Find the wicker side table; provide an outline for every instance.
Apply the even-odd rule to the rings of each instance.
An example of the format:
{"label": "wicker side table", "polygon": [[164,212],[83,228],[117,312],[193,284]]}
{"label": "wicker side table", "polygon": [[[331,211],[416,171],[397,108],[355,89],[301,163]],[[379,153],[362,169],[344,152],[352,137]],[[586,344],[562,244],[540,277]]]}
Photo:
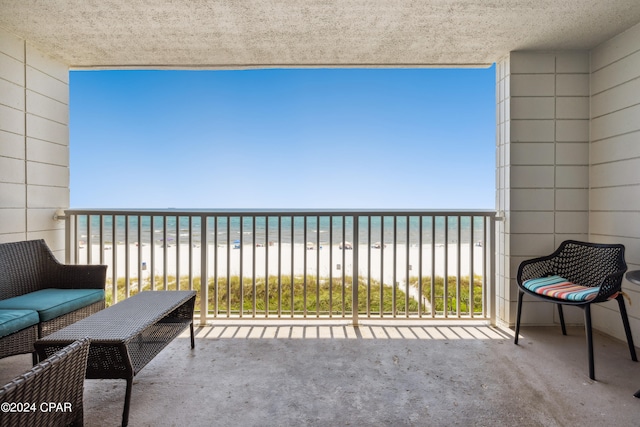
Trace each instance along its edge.
{"label": "wicker side table", "polygon": [[91,342],[87,364],[86,379],[125,379],[127,383],[122,422],[123,427],[128,424],[131,390],[134,376],[176,337],[189,327],[191,335],[191,349],[195,346],[194,338],[193,319],[196,291],[146,291],[138,294],[62,329],[37,341],[34,346],[40,357],[45,358],[78,339],[89,337]]}

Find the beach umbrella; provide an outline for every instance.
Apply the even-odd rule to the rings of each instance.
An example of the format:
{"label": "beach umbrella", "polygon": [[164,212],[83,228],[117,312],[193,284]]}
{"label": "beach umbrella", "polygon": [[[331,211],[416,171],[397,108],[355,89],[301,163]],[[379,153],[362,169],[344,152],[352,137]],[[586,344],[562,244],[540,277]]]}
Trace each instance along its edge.
{"label": "beach umbrella", "polygon": [[[344,241],[344,248],[347,249],[348,250],[353,248],[351,242],[346,241],[345,243]],[[343,243],[340,243],[339,248],[340,249],[342,249],[343,247]]]}

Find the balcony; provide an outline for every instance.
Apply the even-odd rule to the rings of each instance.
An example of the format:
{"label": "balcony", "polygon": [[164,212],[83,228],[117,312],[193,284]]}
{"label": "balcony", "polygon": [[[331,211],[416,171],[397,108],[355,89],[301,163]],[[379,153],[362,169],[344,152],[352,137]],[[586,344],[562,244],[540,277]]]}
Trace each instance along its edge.
{"label": "balcony", "polygon": [[[108,264],[108,291],[111,304],[143,290],[196,289],[199,293],[195,350],[191,350],[187,333],[174,341],[135,377],[129,425],[394,425],[637,425],[638,401],[632,394],[640,388],[639,365],[630,360],[626,344],[600,332],[595,334],[596,382],[588,379],[583,327],[570,327],[568,336],[562,336],[559,327],[523,328],[519,346],[513,345],[513,330],[492,325],[493,232],[496,219],[492,212],[397,211],[354,212],[328,211],[213,212],[209,211],[66,211],[67,258],[71,262]],[[92,426],[119,425],[126,383],[121,380],[86,380],[85,385],[85,425]],[[0,380],[8,380],[30,367],[29,355],[0,359]],[[356,270],[359,284],[357,292],[352,285]],[[203,276],[208,286],[200,287]]]}
{"label": "balcony", "polygon": [[[358,328],[343,320],[254,321],[220,319],[196,330],[196,349],[190,350],[188,333],[175,340],[135,377],[131,406],[130,426],[163,425],[221,426],[294,425],[326,426],[343,425],[524,425],[529,426],[602,425],[637,426],[639,400],[632,395],[640,387],[639,364],[631,361],[625,344],[602,334],[595,334],[596,381],[590,381],[587,375],[583,328],[569,328],[568,336],[562,336],[558,327],[523,328],[520,347],[513,345],[513,331],[489,326],[479,321],[387,320],[364,320]],[[119,426],[125,389],[124,380],[86,380],[85,385],[85,426]],[[0,359],[0,381],[7,380],[29,368],[31,360],[29,354]]]}

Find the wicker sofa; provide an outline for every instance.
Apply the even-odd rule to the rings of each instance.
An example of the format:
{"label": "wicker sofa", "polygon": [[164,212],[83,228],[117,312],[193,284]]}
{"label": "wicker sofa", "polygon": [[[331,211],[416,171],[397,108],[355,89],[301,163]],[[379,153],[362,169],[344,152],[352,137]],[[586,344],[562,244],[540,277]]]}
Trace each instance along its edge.
{"label": "wicker sofa", "polygon": [[0,416],[0,425],[13,426],[63,426],[70,425],[79,426],[83,425],[83,398],[84,382],[90,343],[88,337],[74,342],[60,350],[31,369],[0,388],[0,403],[4,405]]}
{"label": "wicker sofa", "polygon": [[36,340],[94,313],[106,307],[104,293],[106,274],[106,265],[66,265],[59,263],[43,239],[0,244],[0,358],[18,354],[32,353],[34,364],[38,361],[33,345]]}

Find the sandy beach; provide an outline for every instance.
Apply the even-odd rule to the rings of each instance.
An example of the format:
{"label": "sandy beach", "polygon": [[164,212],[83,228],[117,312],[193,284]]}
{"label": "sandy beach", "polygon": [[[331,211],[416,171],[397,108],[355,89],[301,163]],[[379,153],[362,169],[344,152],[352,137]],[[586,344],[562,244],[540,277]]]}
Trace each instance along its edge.
{"label": "sandy beach", "polygon": [[[306,269],[307,275],[328,278],[330,271],[333,277],[353,275],[354,250],[342,250],[336,244],[332,247],[309,248],[303,244],[284,243],[279,245],[255,247],[245,244],[241,249],[222,245],[216,248],[210,244],[208,250],[208,275],[212,278],[217,271],[218,277],[226,277],[228,268],[230,276],[239,275],[241,270],[244,277],[253,277],[254,266],[256,278],[268,275],[303,275]],[[384,283],[402,283],[407,279],[407,254],[409,258],[409,276],[418,276],[420,267],[420,250],[415,244],[408,248],[403,243],[394,247],[390,244],[385,248],[372,248],[362,245],[358,248],[358,273],[365,278],[370,270],[372,279],[378,280],[384,276]],[[166,275],[188,276],[191,265],[194,278],[201,275],[201,247],[196,246],[190,249],[188,244],[170,245],[166,250]],[[154,249],[154,261],[151,260],[151,246],[145,243],[140,249],[137,244],[129,244],[129,277],[133,278],[138,276],[139,263],[144,277],[164,274],[165,250],[157,244]],[[429,277],[433,271],[436,276],[445,276],[445,245],[435,245],[435,263],[432,263],[432,245],[422,245],[422,276]],[[107,277],[113,277],[114,260],[117,268],[117,277],[124,277],[127,266],[125,244],[118,244],[115,250],[109,244],[104,247],[104,264],[108,265]],[[471,247],[469,243],[461,243],[460,248],[460,276],[470,276]],[[458,272],[457,244],[449,244],[447,255],[447,274],[454,277]],[[475,274],[483,274],[483,247],[473,245],[473,270]],[[100,245],[92,245],[91,263],[100,264]],[[79,263],[87,262],[87,247],[79,250]],[[239,262],[242,254],[242,268]]]}

